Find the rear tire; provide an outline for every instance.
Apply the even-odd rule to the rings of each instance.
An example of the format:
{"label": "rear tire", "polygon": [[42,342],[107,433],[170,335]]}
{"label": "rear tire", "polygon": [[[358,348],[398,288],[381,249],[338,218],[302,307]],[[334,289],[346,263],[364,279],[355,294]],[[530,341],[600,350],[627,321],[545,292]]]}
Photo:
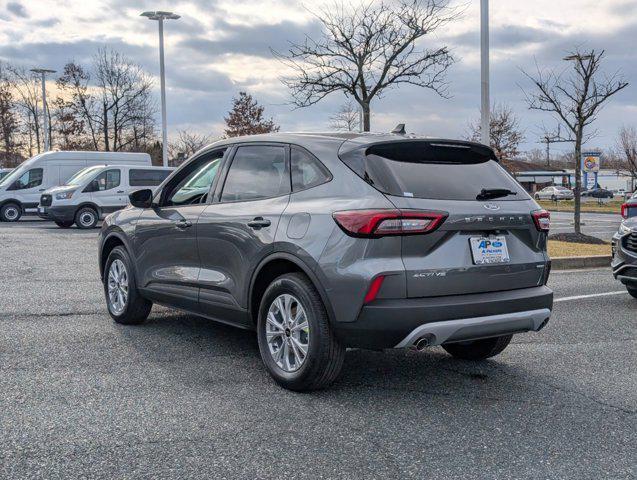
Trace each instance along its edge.
{"label": "rear tire", "polygon": [[[135,325],[143,323],[150,313],[153,303],[142,297],[138,291],[133,266],[127,251],[123,246],[116,246],[109,255],[104,270],[103,283],[107,306],[109,313],[115,322],[126,325]],[[114,289],[115,285],[122,288]],[[118,290],[121,295],[116,295]],[[111,295],[114,290],[115,295]]]}
{"label": "rear tire", "polygon": [[634,287],[628,287],[627,285],[627,290],[630,295],[635,298],[637,298],[637,287],[633,288]]}
{"label": "rear tire", "polygon": [[275,381],[284,388],[296,391],[306,391],[320,389],[332,383],[339,374],[344,361],[345,349],[338,341],[330,324],[326,310],[319,294],[313,284],[303,273],[292,273],[280,276],[273,281],[266,290],[261,300],[257,329],[258,343],[262,359],[268,371]]}
{"label": "rear tire", "polygon": [[18,204],[14,203],[7,203],[0,208],[0,220],[6,222],[16,222],[21,218],[22,214],[22,209]]}
{"label": "rear tire", "polygon": [[94,208],[90,207],[83,207],[78,210],[75,216],[75,223],[79,229],[92,229],[96,227],[99,220],[99,217],[97,212]]}
{"label": "rear tire", "polygon": [[55,224],[60,228],[66,229],[71,227],[72,226],[74,222],[72,221],[55,221]]}
{"label": "rear tire", "polygon": [[496,337],[466,342],[443,344],[442,347],[450,354],[456,358],[467,360],[483,360],[500,354],[509,344],[513,335],[506,335],[504,336]]}

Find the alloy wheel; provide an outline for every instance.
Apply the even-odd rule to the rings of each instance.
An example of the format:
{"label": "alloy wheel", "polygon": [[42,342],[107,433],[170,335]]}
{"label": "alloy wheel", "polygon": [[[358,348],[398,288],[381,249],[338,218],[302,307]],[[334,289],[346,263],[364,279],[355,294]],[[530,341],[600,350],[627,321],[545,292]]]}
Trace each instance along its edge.
{"label": "alloy wheel", "polygon": [[268,310],[266,321],[266,340],[270,354],[277,365],[286,372],[293,372],[301,368],[307,357],[310,339],[309,325],[306,312],[301,303],[297,298],[289,294],[283,294],[275,298]]}
{"label": "alloy wheel", "polygon": [[128,299],[128,276],[126,268],[123,262],[116,258],[110,265],[107,282],[109,306],[113,314],[120,315],[125,309]]}

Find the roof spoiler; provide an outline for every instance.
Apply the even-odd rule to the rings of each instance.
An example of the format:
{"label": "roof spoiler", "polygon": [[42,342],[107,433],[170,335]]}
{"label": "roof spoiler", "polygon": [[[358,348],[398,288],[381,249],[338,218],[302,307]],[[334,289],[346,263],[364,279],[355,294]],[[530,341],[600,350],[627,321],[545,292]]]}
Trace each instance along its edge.
{"label": "roof spoiler", "polygon": [[405,135],[406,134],[405,125],[404,123],[399,123],[391,132],[392,134],[403,135]]}

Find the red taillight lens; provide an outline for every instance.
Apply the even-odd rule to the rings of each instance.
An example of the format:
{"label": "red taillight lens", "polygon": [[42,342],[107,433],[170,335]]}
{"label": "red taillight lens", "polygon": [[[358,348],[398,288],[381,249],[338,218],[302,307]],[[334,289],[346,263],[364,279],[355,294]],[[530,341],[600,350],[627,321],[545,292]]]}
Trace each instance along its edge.
{"label": "red taillight lens", "polygon": [[364,299],[364,305],[372,301],[376,298],[381,287],[385,277],[382,274],[373,280],[367,293]]}
{"label": "red taillight lens", "polygon": [[447,213],[431,212],[426,212],[403,210],[351,210],[334,212],[333,217],[339,226],[349,235],[361,237],[377,237],[389,235],[404,235],[429,233],[436,229],[447,217]]}
{"label": "red taillight lens", "polygon": [[550,228],[550,213],[545,210],[537,210],[531,212],[534,222],[538,231],[548,232]]}
{"label": "red taillight lens", "polygon": [[637,210],[637,204],[633,203],[632,204],[626,203],[625,203],[621,205],[621,216],[625,219],[629,218],[629,209],[633,209],[633,208]]}

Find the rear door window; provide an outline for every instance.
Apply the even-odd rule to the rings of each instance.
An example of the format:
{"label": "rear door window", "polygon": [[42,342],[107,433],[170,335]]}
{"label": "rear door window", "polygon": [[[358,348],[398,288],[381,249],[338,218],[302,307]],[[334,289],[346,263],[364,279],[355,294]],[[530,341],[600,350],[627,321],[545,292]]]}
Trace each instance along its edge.
{"label": "rear door window", "polygon": [[393,196],[446,200],[476,200],[482,189],[508,189],[516,194],[498,198],[497,200],[525,200],[529,198],[525,191],[497,161],[492,158],[490,151],[484,147],[450,143],[451,144],[417,141],[406,141],[374,145],[362,151],[356,150],[341,156],[342,161],[348,165],[354,172],[379,191]]}
{"label": "rear door window", "polygon": [[167,178],[171,171],[167,170],[153,169],[129,169],[129,184],[131,187],[136,186],[158,186]]}
{"label": "rear door window", "polygon": [[285,148],[281,146],[273,146],[256,145],[252,146],[241,146],[237,150],[227,175],[221,198],[222,202],[254,200],[274,197],[290,193],[290,177],[286,162]]}

